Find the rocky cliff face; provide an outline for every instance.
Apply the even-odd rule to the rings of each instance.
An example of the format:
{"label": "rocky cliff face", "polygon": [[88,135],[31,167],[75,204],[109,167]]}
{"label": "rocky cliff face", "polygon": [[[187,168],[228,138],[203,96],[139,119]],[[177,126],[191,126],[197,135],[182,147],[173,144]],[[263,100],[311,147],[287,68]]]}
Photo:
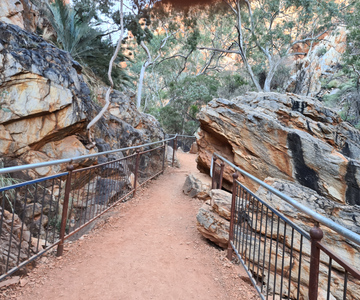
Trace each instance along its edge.
{"label": "rocky cliff face", "polygon": [[321,41],[315,44],[309,53],[309,49],[297,48],[294,49],[295,52],[304,53],[308,53],[305,58],[300,58],[293,61],[292,68],[294,71],[288,83],[287,90],[289,92],[294,92],[297,94],[307,95],[315,97],[322,93],[322,85],[321,81],[324,80],[331,79],[339,67],[342,62],[342,56],[346,49],[346,40],[347,36],[345,27],[340,26]]}
{"label": "rocky cliff face", "polygon": [[[153,117],[139,112],[131,99],[131,95],[115,91],[111,94],[111,103],[108,111],[94,127],[92,135],[95,142],[95,147],[88,139],[87,124],[102,108],[91,100],[91,93],[82,76],[82,68],[68,53],[57,48],[36,35],[22,29],[27,27],[0,22],[0,167],[40,162],[77,156],[156,141],[164,139],[164,133],[157,120]],[[17,259],[24,260],[28,253],[32,254],[42,249],[31,244],[40,245],[46,238],[45,229],[50,220],[56,220],[56,214],[61,215],[62,203],[59,203],[58,213],[51,209],[53,201],[52,195],[46,194],[41,203],[37,203],[36,197],[18,197],[13,200],[14,206],[4,207],[4,198],[0,210],[0,214],[5,216],[0,238],[0,273],[4,273],[8,254],[10,250],[9,268],[14,267],[18,263]],[[109,172],[101,172],[95,176],[78,181],[73,188],[79,189],[86,184],[94,188],[96,195],[94,204],[87,197],[80,195],[80,206],[71,210],[71,220],[75,219],[74,215],[82,213],[82,205],[93,205],[95,212],[101,199],[101,203],[112,200],[116,195],[107,193],[106,188],[111,180],[107,177]],[[51,166],[10,174],[19,181],[52,175],[64,170],[65,166]],[[144,177],[163,160],[158,157],[152,158],[147,157],[139,163]],[[128,189],[134,175],[129,171],[120,182],[115,182],[121,188]],[[99,164],[122,157],[122,152],[97,159]],[[75,164],[75,168],[92,165],[95,160],[86,160]],[[23,227],[25,236],[22,240],[18,235],[18,229]],[[60,196],[61,181],[53,189]],[[100,101],[104,96],[106,88],[97,96]],[[15,22],[18,18],[7,18],[7,22]],[[1,9],[7,8],[1,2]],[[15,221],[12,232],[11,223]],[[24,15],[20,11],[17,17]],[[27,207],[30,213],[27,217]]]}
{"label": "rocky cliff face", "polygon": [[[5,160],[5,165],[25,163],[32,163],[87,154],[98,150],[96,147],[90,150],[87,138],[86,125],[100,109],[90,98],[90,91],[83,79],[81,74],[82,68],[68,53],[57,48],[37,36],[10,24],[0,23],[0,154]],[[110,148],[125,147],[163,138],[164,134],[157,121],[152,117],[138,112],[128,95],[116,91],[112,93],[110,109],[95,127],[95,140],[100,149],[105,142]],[[37,170],[33,177],[49,175],[59,171],[56,167]]]}
{"label": "rocky cliff face", "polygon": [[32,4],[30,0],[2,0],[0,7],[0,21],[11,24],[19,26],[21,28],[31,32],[35,31],[37,26],[40,19],[39,16],[39,12],[36,6]]}
{"label": "rocky cliff face", "polygon": [[[297,182],[304,186],[312,189],[321,195],[341,203],[353,205],[360,204],[360,137],[359,131],[347,123],[342,121],[336,112],[324,107],[322,103],[312,98],[290,94],[281,95],[274,93],[249,93],[230,101],[223,99],[214,99],[199,113],[200,127],[198,134],[199,155],[198,160],[198,167],[203,170],[209,170],[212,152],[220,153],[240,167],[259,178],[273,177]],[[231,170],[226,169],[225,179],[231,181]],[[241,177],[241,180],[251,187],[252,183]]]}

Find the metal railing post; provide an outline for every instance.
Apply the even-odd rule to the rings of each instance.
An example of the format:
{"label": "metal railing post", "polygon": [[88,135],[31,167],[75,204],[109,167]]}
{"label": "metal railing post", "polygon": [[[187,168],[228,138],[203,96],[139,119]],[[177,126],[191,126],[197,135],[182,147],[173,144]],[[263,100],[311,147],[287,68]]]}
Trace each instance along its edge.
{"label": "metal railing post", "polygon": [[137,186],[138,175],[140,159],[140,153],[139,149],[136,150],[136,154],[135,171],[134,188],[133,198],[134,196],[135,198]]}
{"label": "metal railing post", "polygon": [[233,249],[231,245],[231,241],[233,240],[234,234],[234,227],[235,215],[236,195],[236,181],[239,175],[236,172],[232,175],[233,179],[232,195],[231,212],[230,224],[229,235],[228,246],[227,253],[227,257],[230,261],[232,259],[233,251]]}
{"label": "metal railing post", "polygon": [[216,188],[221,189],[222,189],[223,178],[223,174],[225,165],[224,162],[221,162],[220,167],[221,167],[220,171],[219,186]]}
{"label": "metal railing post", "polygon": [[68,173],[65,186],[65,190],[63,206],[62,217],[61,222],[60,237],[60,241],[57,248],[57,257],[62,256],[64,247],[64,241],[67,222],[68,208],[71,189],[71,185],[72,171],[74,170],[74,166],[72,164],[67,166],[67,169]]}
{"label": "metal railing post", "polygon": [[320,254],[320,250],[318,246],[317,248],[317,243],[320,242],[323,237],[323,231],[319,228],[319,224],[318,223],[310,230],[311,244],[311,251],[310,264],[309,287],[309,300],[317,300],[318,298],[318,286],[319,274]]}
{"label": "metal railing post", "polygon": [[163,154],[162,169],[162,173],[164,173],[165,167],[165,156],[166,148],[166,144],[164,141],[163,150]]}
{"label": "metal railing post", "polygon": [[216,167],[216,163],[217,157],[215,157],[213,158],[212,173],[212,184],[211,189],[215,189],[215,183]]}
{"label": "metal railing post", "polygon": [[173,168],[174,166],[175,158],[175,154],[177,147],[177,137],[178,139],[177,135],[174,140],[173,149],[172,165]]}

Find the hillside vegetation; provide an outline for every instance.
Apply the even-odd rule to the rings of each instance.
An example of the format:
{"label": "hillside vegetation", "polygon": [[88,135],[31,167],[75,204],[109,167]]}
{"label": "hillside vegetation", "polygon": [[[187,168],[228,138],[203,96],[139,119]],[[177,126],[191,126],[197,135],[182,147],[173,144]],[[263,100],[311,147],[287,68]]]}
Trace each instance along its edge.
{"label": "hillside vegetation", "polygon": [[[359,126],[360,33],[359,28],[359,2],[325,0],[317,1],[292,0],[282,1],[275,0],[257,1],[198,1],[188,5],[186,1],[180,4],[176,1],[135,0],[124,4],[124,20],[126,34],[121,53],[118,58],[113,73],[116,88],[130,90],[133,94],[138,107],[144,112],[154,115],[168,132],[193,134],[199,126],[195,116],[201,107],[215,97],[230,99],[250,91],[261,91],[292,92],[297,94],[314,96],[340,111],[341,116],[355,126]],[[45,5],[41,0],[32,0],[39,6],[51,25],[52,35],[39,28],[39,33],[53,41],[56,45],[69,52],[84,68],[90,81],[99,78],[107,84],[107,66],[114,49],[120,26],[119,3],[112,0],[81,1],[75,0],[72,5],[65,5],[61,0]],[[96,101],[95,83],[93,84],[93,97]]]}

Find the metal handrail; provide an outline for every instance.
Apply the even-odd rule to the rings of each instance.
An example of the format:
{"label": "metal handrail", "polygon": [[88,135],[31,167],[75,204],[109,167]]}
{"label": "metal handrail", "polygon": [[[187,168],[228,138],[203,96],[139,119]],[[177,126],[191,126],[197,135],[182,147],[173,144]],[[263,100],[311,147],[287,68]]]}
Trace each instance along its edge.
{"label": "metal handrail", "polygon": [[273,187],[267,184],[261,180],[238,167],[222,156],[216,153],[212,154],[228,164],[241,174],[249,178],[270,191],[288,203],[297,208],[297,209],[313,218],[315,220],[321,223],[350,240],[360,246],[360,236],[354,232],[346,228],[323,216],[317,213],[306,206],[296,201],[290,197],[284,194]]}
{"label": "metal handrail", "polygon": [[70,163],[75,161],[96,157],[101,155],[105,155],[114,153],[122,151],[136,149],[160,143],[163,143],[167,141],[172,140],[176,138],[177,134],[174,137],[166,139],[159,141],[149,143],[136,146],[129,147],[112,150],[97,153],[86,155],[71,158],[56,160],[45,162],[25,165],[9,167],[0,169],[0,174],[8,173],[12,172],[16,172],[24,170],[55,165],[66,163]]}
{"label": "metal handrail", "polygon": [[176,137],[174,136],[182,137],[195,138],[195,137],[193,134],[192,136],[188,135],[174,134],[168,134],[169,136],[173,136]]}

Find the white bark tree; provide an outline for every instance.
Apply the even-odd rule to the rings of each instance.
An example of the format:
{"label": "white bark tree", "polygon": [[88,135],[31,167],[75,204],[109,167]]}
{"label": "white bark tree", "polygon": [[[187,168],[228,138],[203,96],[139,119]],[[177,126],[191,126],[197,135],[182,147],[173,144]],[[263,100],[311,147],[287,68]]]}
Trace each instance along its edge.
{"label": "white bark tree", "polygon": [[110,95],[113,89],[114,85],[112,77],[112,71],[115,59],[116,59],[121,48],[122,41],[124,36],[124,24],[123,19],[124,15],[123,10],[123,0],[120,0],[120,28],[121,26],[120,36],[114,53],[109,63],[108,74],[108,78],[110,82],[110,86],[107,91],[105,99],[106,103],[97,116],[87,125],[87,129],[89,134],[89,139],[91,143],[92,140],[90,134],[90,128],[98,122],[99,120],[107,110],[110,104]]}
{"label": "white bark tree", "polygon": [[138,109],[141,107],[141,101],[143,84],[146,68],[156,63],[156,61],[160,58],[162,54],[162,50],[165,46],[168,39],[172,37],[176,32],[169,34],[167,30],[164,27],[164,29],[166,33],[166,37],[162,40],[158,50],[157,49],[158,54],[157,55],[153,60],[149,49],[144,42],[145,41],[141,41],[140,46],[143,48],[147,55],[147,59],[143,64],[141,68],[138,84],[137,97],[136,105]]}
{"label": "white bark tree", "polygon": [[[204,46],[198,47],[198,49],[239,55],[253,83],[258,91],[270,92],[271,82],[277,69],[284,59],[292,55],[306,55],[306,51],[296,51],[294,46],[299,45],[306,48],[309,42],[318,40],[323,37],[334,24],[334,20],[339,9],[337,4],[332,0],[325,0],[317,1],[313,0],[305,1],[291,0],[287,1],[273,0],[224,0],[235,18],[236,37],[231,41],[231,45],[225,49]],[[260,61],[263,63],[266,74],[265,82],[262,87],[252,67]]]}

